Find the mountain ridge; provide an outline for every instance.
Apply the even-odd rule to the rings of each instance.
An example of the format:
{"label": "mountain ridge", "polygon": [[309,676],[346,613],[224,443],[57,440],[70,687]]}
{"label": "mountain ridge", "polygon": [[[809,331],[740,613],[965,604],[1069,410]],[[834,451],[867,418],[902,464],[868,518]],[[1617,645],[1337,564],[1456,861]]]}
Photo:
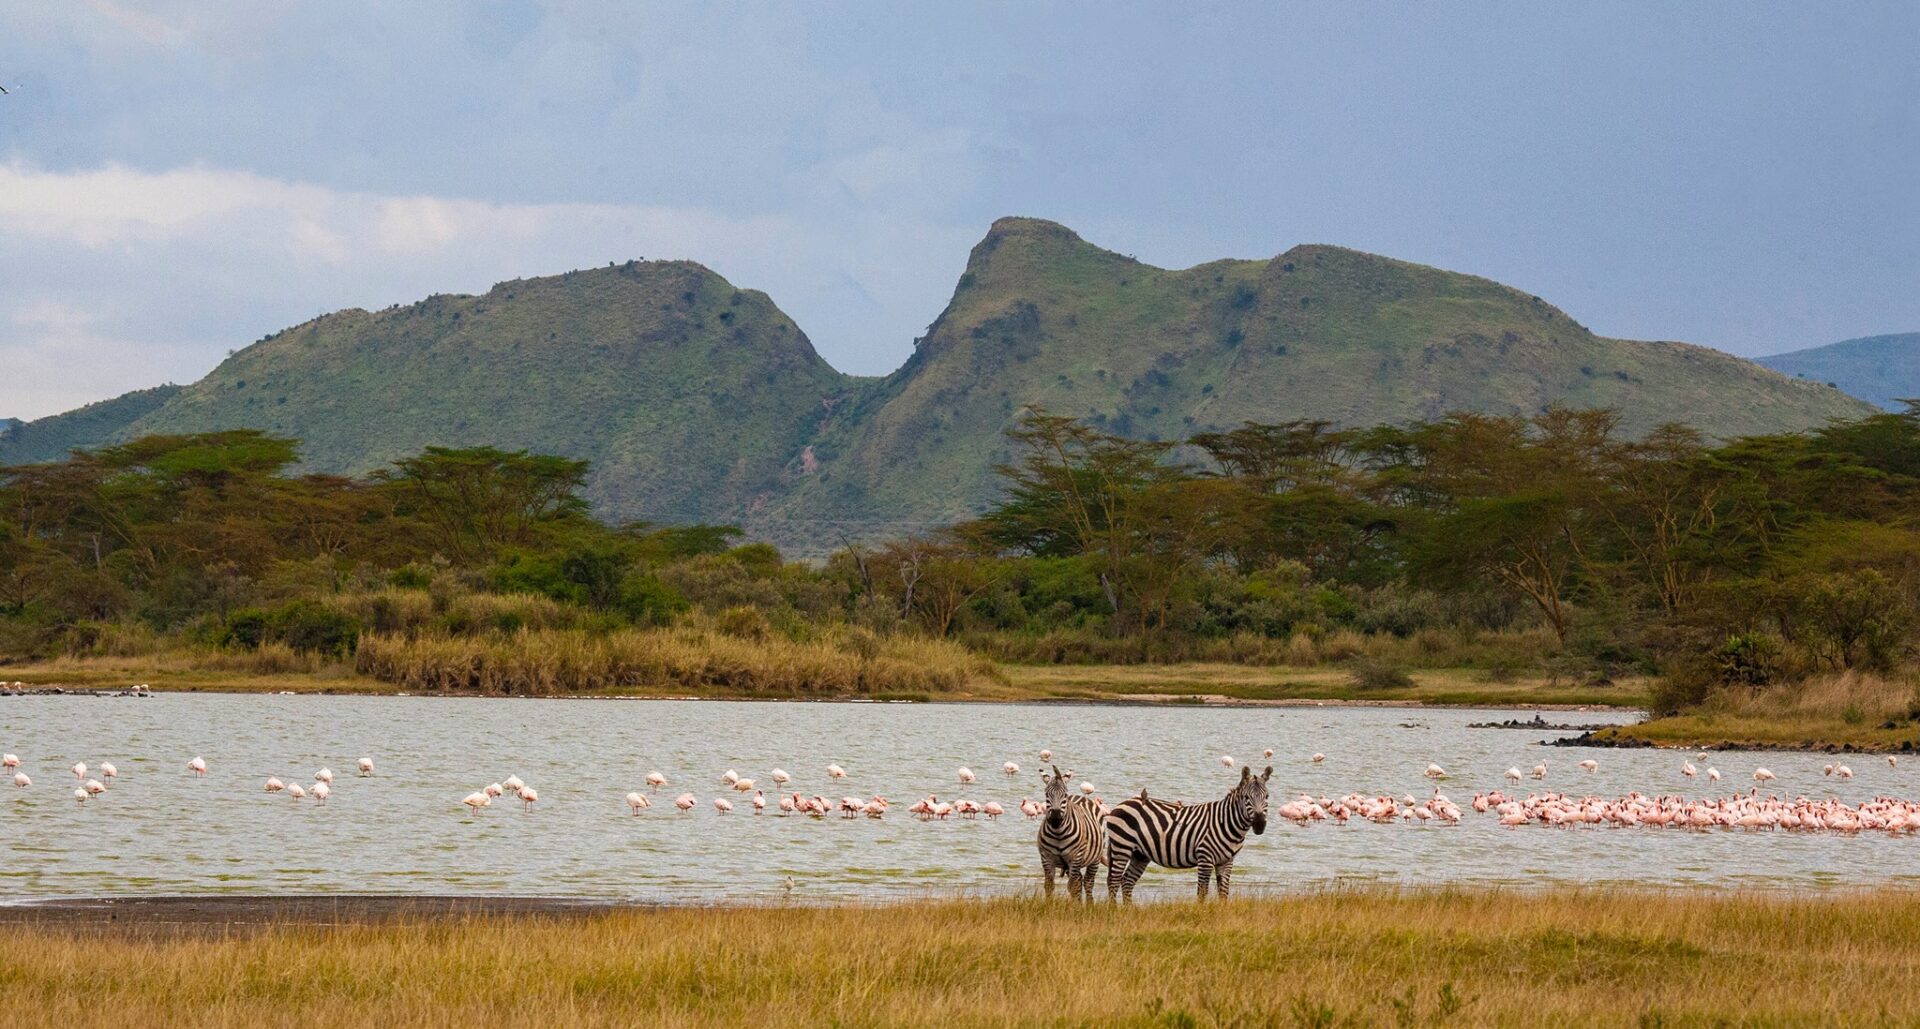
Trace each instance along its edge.
{"label": "mountain ridge", "polygon": [[1920,332],[1860,337],[1755,359],[1756,363],[1793,377],[1826,383],[1889,410],[1901,411],[1903,399],[1920,398]]}

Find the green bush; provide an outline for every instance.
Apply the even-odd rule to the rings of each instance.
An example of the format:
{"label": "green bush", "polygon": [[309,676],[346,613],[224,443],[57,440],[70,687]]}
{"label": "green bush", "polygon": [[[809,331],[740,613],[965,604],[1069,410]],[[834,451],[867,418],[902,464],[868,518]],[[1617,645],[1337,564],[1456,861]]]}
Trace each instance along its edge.
{"label": "green bush", "polygon": [[1414,684],[1412,678],[1402,669],[1393,663],[1373,658],[1363,657],[1354,661],[1350,674],[1350,682],[1358,690],[1380,690],[1409,687]]}

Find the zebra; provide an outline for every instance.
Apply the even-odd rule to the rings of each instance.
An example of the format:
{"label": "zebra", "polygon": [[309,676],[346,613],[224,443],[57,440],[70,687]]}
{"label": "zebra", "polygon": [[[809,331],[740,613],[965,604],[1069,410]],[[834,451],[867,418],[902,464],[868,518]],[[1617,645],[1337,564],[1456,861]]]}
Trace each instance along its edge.
{"label": "zebra", "polygon": [[1201,804],[1186,804],[1148,799],[1146,791],[1119,804],[1106,818],[1109,902],[1122,893],[1131,904],[1133,889],[1151,862],[1170,868],[1197,868],[1198,899],[1205,900],[1210,876],[1214,880],[1219,899],[1228,898],[1233,863],[1249,832],[1264,833],[1271,766],[1258,776],[1243,766],[1240,780],[1222,800]]}
{"label": "zebra", "polygon": [[1045,880],[1045,896],[1052,897],[1056,873],[1066,873],[1070,899],[1091,901],[1098,867],[1103,861],[1106,849],[1101,807],[1094,798],[1070,794],[1066,784],[1073,773],[1061,773],[1056,764],[1050,778],[1044,769],[1040,772],[1045,788],[1046,813],[1036,838]]}

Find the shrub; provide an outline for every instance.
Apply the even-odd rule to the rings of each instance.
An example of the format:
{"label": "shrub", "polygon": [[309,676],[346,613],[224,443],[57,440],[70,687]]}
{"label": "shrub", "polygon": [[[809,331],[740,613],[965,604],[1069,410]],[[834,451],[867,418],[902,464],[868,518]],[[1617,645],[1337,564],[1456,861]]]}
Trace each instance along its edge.
{"label": "shrub", "polygon": [[1363,690],[1381,690],[1411,687],[1414,681],[1402,668],[1389,662],[1373,658],[1362,658],[1354,662],[1350,675],[1350,681],[1355,688]]}

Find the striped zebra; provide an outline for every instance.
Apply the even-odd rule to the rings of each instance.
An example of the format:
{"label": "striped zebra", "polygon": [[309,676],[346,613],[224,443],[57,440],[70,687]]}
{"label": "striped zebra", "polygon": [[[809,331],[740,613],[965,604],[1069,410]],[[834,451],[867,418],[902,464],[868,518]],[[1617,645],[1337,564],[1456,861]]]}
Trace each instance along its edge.
{"label": "striped zebra", "polygon": [[1107,884],[1110,903],[1122,892],[1130,904],[1134,888],[1151,862],[1170,868],[1197,868],[1198,899],[1205,900],[1210,876],[1214,880],[1219,899],[1229,896],[1232,865],[1250,830],[1257,835],[1265,831],[1270,767],[1256,777],[1244,766],[1240,780],[1221,800],[1203,804],[1186,804],[1148,799],[1145,791],[1119,804],[1104,820],[1108,839]]}
{"label": "striped zebra", "polygon": [[1069,794],[1067,785],[1072,773],[1061,773],[1056,764],[1050,778],[1044,769],[1040,772],[1045,788],[1046,813],[1037,837],[1037,844],[1045,877],[1045,895],[1053,896],[1056,874],[1062,872],[1067,876],[1070,899],[1091,901],[1098,866],[1102,863],[1106,848],[1100,805],[1094,798]]}

